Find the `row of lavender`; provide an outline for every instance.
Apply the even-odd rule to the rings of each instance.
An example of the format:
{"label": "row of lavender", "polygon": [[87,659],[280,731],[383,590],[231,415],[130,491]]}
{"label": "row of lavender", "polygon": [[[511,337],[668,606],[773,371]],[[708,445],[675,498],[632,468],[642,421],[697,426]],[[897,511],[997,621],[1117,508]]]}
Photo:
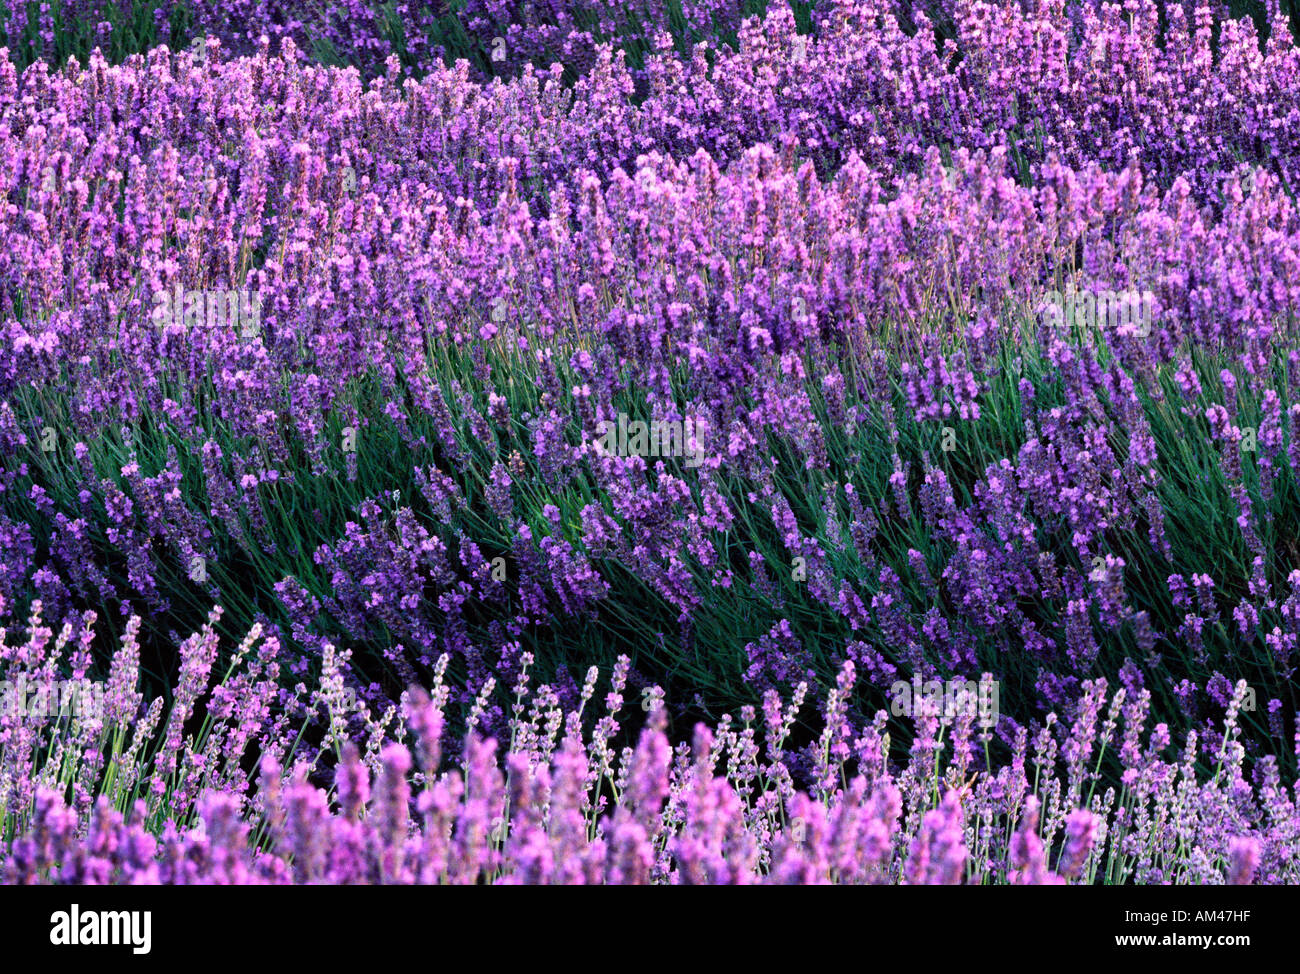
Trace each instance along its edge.
{"label": "row of lavender", "polygon": [[264,35],[275,45],[286,39],[324,63],[353,65],[368,73],[382,72],[387,58],[398,57],[407,73],[421,74],[442,63],[467,58],[479,77],[510,75],[529,63],[545,66],[561,60],[577,71],[590,64],[592,49],[599,43],[616,43],[635,57],[644,51],[655,31],[671,31],[682,45],[695,40],[733,40],[742,16],[765,12],[767,0],[643,0],[634,4],[582,0],[561,4],[538,0],[464,0],[427,4],[390,4],[369,0],[321,3],[311,0],[230,0],[166,3],[155,0],[56,0],[38,4],[25,0],[4,0],[0,5],[0,40],[23,66],[38,60],[54,65],[99,48],[116,60],[162,44],[179,50],[212,36],[237,55],[252,53]]}
{"label": "row of lavender", "polygon": [[[789,693],[852,662],[867,680],[840,702],[859,735],[895,676],[995,673],[1008,701],[975,784],[1006,799],[995,808],[911,795],[900,826],[886,812],[888,767],[868,761],[863,784],[834,789],[802,754],[772,757],[762,776],[797,775],[830,816],[839,801],[865,833],[894,829],[889,849],[845,854],[867,864],[838,878],[1040,875],[1023,796],[1004,782],[1032,737],[1046,750],[1095,731],[1101,674],[1154,707],[1187,756],[1162,799],[1132,778],[1169,743],[1108,757],[1102,785],[1057,801],[1040,831],[1048,841],[1075,812],[1067,875],[1205,881],[1262,854],[1271,881],[1294,852],[1294,663],[1300,616],[1294,321],[1300,221],[1290,198],[1295,52],[1226,24],[1214,60],[1207,25],[1183,43],[1156,44],[1152,5],[1135,5],[1135,22],[1084,14],[1085,45],[1072,47],[1050,14],[961,7],[965,55],[955,73],[864,5],[837,5],[816,40],[798,40],[785,13],[744,29],[740,52],[716,63],[650,60],[651,97],[632,105],[633,78],[605,51],[573,92],[532,75],[484,88],[455,68],[400,87],[279,57],[170,56],[0,77],[3,355],[0,359],[0,620],[22,618],[35,595],[58,626],[97,606],[114,632],[142,608],[163,680],[178,672],[161,651],[219,604],[235,637],[260,624],[284,656],[238,694],[268,737],[230,736],[225,768],[298,734],[307,715],[276,684],[330,680],[382,715],[402,686],[429,682],[445,655],[457,679],[446,691],[498,739],[518,732],[508,704],[483,687],[519,682],[531,652],[579,633],[636,646],[639,691],[674,671],[703,698],[671,706],[733,707],[756,687]],[[702,811],[700,847],[671,805],[659,827],[638,811],[654,877],[701,876],[687,848],[740,850],[727,869],[824,874],[825,846],[798,852],[746,818]],[[1150,293],[1154,327],[1068,327],[1044,299],[1069,290]],[[187,821],[202,787],[243,794],[199,755],[178,785],[174,763],[150,781],[150,825]],[[43,732],[2,717],[5,780],[21,827],[37,797]],[[1010,74],[1005,38],[1054,36],[1064,76],[1057,96]],[[688,429],[680,457],[600,444],[627,416]],[[375,762],[393,728],[360,717],[326,734],[373,740],[368,759],[392,798],[403,774]],[[1108,75],[1107,44],[1146,58],[1100,114],[1087,107]],[[1153,851],[1188,801],[1202,810],[1184,827],[1198,853]],[[229,868],[242,861],[229,799],[211,806]],[[473,840],[456,866],[437,850],[410,852],[436,876],[479,868]],[[1119,823],[1120,838],[1083,873],[1095,823]],[[102,785],[95,764],[72,794],[82,826]],[[549,854],[530,819],[507,862]],[[577,708],[584,690],[554,664],[556,705]],[[699,799],[747,809],[754,779],[727,774],[735,795]],[[989,121],[1035,118],[1033,149]],[[935,734],[922,723],[891,731],[928,755]],[[371,650],[375,666],[335,662],[342,643]],[[480,805],[443,796],[476,836]],[[1219,111],[1246,71],[1247,108]],[[350,841],[401,847],[353,822]],[[586,666],[581,643],[547,662]],[[163,735],[174,762],[185,715]],[[6,674],[40,664],[16,648]],[[95,743],[61,748],[54,770]],[[143,722],[136,764],[158,727]],[[135,782],[109,799],[131,808]]]}
{"label": "row of lavender", "polygon": [[[1006,149],[1005,172],[1027,183],[1051,157],[1076,170],[1095,162],[1117,171],[1134,158],[1148,177],[1166,187],[1182,175],[1202,200],[1218,202],[1220,181],[1241,163],[1267,169],[1293,188],[1300,176],[1300,57],[1276,8],[1266,43],[1249,20],[1219,20],[1211,4],[1169,6],[1167,30],[1160,31],[1160,5],[1153,2],[992,4],[971,0],[951,4],[956,36],[936,46],[932,30],[904,31],[886,3],[840,1],[818,5],[818,31],[799,35],[792,11],[779,4],[765,20],[749,19],[738,28],[738,49],[703,43],[683,58],[660,30],[640,69],[632,69],[612,47],[589,44],[588,65],[571,87],[560,69],[525,68],[515,80],[484,85],[464,62],[434,65],[408,89],[395,59],[387,62],[387,82],[373,86],[344,71],[310,70],[291,37],[277,47],[291,67],[250,72],[225,64],[226,55],[272,50],[270,38],[209,40],[169,56],[162,47],[106,76],[104,91],[86,77],[89,61],[49,79],[49,67],[38,62],[25,87],[33,93],[71,83],[88,99],[117,105],[109,118],[79,121],[85,109],[35,102],[23,114],[69,113],[70,125],[96,131],[108,125],[126,158],[173,143],[184,158],[232,139],[243,153],[250,124],[266,144],[268,165],[280,170],[296,140],[320,147],[331,174],[351,167],[363,187],[419,180],[451,199],[464,195],[485,210],[495,205],[505,182],[497,162],[514,157],[522,194],[536,207],[583,168],[606,180],[617,166],[630,172],[640,154],[658,150],[681,161],[703,147],[722,165],[760,142],[777,146],[790,139],[825,177],[855,154],[884,176],[919,171],[929,148]],[[157,85],[178,85],[166,108],[148,95]],[[141,98],[153,102],[157,125],[141,126]],[[17,77],[5,83],[11,102]]]}
{"label": "row of lavender", "polygon": [[[221,565],[227,540],[246,559],[265,557],[288,498],[324,510],[311,485],[294,482],[295,468],[336,469],[352,484],[378,483],[355,466],[391,429],[410,456],[410,481],[430,510],[451,512],[478,498],[494,545],[517,564],[513,583],[580,615],[602,592],[589,557],[612,552],[687,617],[731,574],[724,535],[745,497],[727,478],[746,477],[792,557],[803,557],[814,574],[842,546],[838,521],[858,552],[854,575],[828,577],[812,590],[839,614],[863,617],[875,591],[855,593],[862,565],[888,590],[871,547],[881,499],[886,517],[903,522],[916,505],[924,536],[953,542],[932,570],[947,583],[960,609],[959,630],[923,636],[882,622],[901,649],[926,639],[961,641],[961,628],[1023,635],[1037,654],[1062,647],[1054,635],[1036,633],[1019,606],[1027,589],[1088,611],[1091,604],[1115,627],[1137,610],[1069,570],[1113,554],[1106,530],[1145,522],[1152,551],[1168,547],[1168,518],[1184,517],[1156,466],[1156,430],[1148,429],[1166,379],[1194,413],[1186,424],[1199,441],[1226,450],[1220,469],[1196,472],[1231,510],[1229,550],[1244,550],[1250,589],[1217,604],[1196,580],[1200,609],[1174,591],[1181,639],[1214,625],[1223,613],[1246,637],[1279,629],[1268,651],[1289,668],[1295,615],[1269,589],[1289,574],[1266,543],[1278,532],[1274,480],[1290,476],[1296,209],[1267,172],[1232,177],[1221,212],[1197,205],[1184,182],[1162,192],[1134,165],[1117,174],[1045,168],[1037,188],[998,175],[999,160],[959,153],[901,181],[897,191],[856,159],[824,186],[808,165],[759,146],[724,173],[702,153],[683,163],[652,155],[605,187],[594,174],[574,190],[556,189],[547,216],[535,218],[516,194],[512,160],[502,162],[509,190],[490,213],[408,178],[349,194],[328,163],[328,134],[300,132],[267,145],[254,128],[241,150],[218,131],[183,156],[169,139],[126,177],[113,138],[96,151],[64,112],[11,136],[10,185],[24,187],[22,209],[4,226],[8,353],[0,431],[13,460],[0,475],[12,500],[1,598],[11,608],[19,592],[34,584],[52,612],[78,599],[138,600],[162,616],[172,605],[162,590],[166,574]],[[392,627],[432,658],[438,620],[468,597],[491,604],[500,601],[499,578],[473,574],[488,532],[449,537],[451,565],[431,555],[396,557],[383,524],[399,515],[373,489],[343,544],[321,537],[308,551],[323,573],[349,575],[352,593],[335,584],[331,613],[360,639],[381,603],[410,610],[393,613]],[[643,386],[647,416],[692,418],[709,431],[708,461],[681,482],[642,475],[643,457],[599,457],[592,451],[600,425]],[[1143,338],[1135,328],[1099,335],[1102,347],[1078,349],[1070,333],[1039,332],[1034,311],[1049,286],[1151,289],[1160,326]],[[199,325],[182,314],[158,318],[156,297],[234,290],[260,295],[253,332]],[[812,524],[783,509],[770,468],[772,442],[787,444],[814,489]],[[976,448],[981,398],[1008,391],[1019,413],[1008,444],[989,443],[988,463]],[[246,76],[293,70],[282,62],[237,62],[222,80],[232,116],[259,101]],[[857,471],[844,432],[880,428],[885,470]],[[960,452],[975,469],[938,468],[940,421],[971,424]],[[272,578],[305,633],[320,610],[293,581]],[[590,483],[611,500],[609,511],[580,504],[559,530],[549,515],[578,501],[566,488]],[[1044,368],[999,363],[1009,342],[1038,344]],[[1186,565],[1182,582],[1224,573],[1222,551]],[[552,605],[524,598],[515,631],[545,623]],[[1036,524],[1056,525],[1070,539],[1061,552],[1045,551]],[[900,428],[935,432],[905,463]],[[404,606],[404,595],[433,587],[450,605]],[[1258,443],[1258,470],[1238,456],[1245,426]],[[125,563],[125,586],[106,571],[100,544]],[[864,351],[853,372],[837,363],[840,348]],[[668,529],[685,501],[689,532]],[[428,362],[458,354],[461,374]],[[1093,656],[1082,631],[1068,655]],[[690,387],[673,385],[675,371],[690,369]],[[47,560],[37,524],[50,526]],[[1024,551],[1000,548],[1024,534]]]}
{"label": "row of lavender", "polygon": [[[1242,686],[1215,741],[1219,761],[1212,781],[1197,781],[1193,740],[1179,759],[1167,760],[1168,728],[1148,725],[1150,694],[1108,693],[1104,680],[1085,685],[1083,710],[1057,743],[1050,725],[1032,737],[1019,733],[1010,763],[992,773],[978,771],[979,734],[970,721],[919,711],[917,738],[904,765],[891,763],[884,714],[856,729],[846,718],[855,669],[847,662],[823,706],[824,730],[810,751],[812,788],[795,788],[786,744],[808,688],[800,686],[788,706],[774,693],[711,731],[700,725],[691,744],[670,745],[660,695],[649,693],[636,746],[616,749],[629,661],[620,660],[604,698],[605,712],[585,733],[581,712],[594,698],[599,674],[591,668],[576,708],[565,710],[550,685],[530,689],[526,670],[516,682],[507,753],[470,731],[458,763],[444,760],[445,656],[430,691],[416,690],[370,727],[363,746],[344,741],[341,729],[350,715],[332,663],[320,689],[293,702],[325,716],[331,730],[314,750],[286,720],[268,722],[281,645],[255,629],[242,641],[223,677],[212,679],[218,641],[210,625],[183,643],[181,682],[170,712],[139,694],[139,618],[133,618],[113,660],[109,693],[100,713],[66,715],[54,724],[26,718],[7,722],[0,804],[18,834],[0,865],[6,883],[537,883],[694,884],[1191,882],[1204,883],[1296,882],[1300,816],[1273,768],[1256,790],[1245,780],[1236,725]],[[46,671],[64,661],[83,669],[93,617],[56,635],[35,614],[18,639],[0,638],[4,658]],[[1094,766],[1108,750],[1120,753],[1125,767],[1122,789],[1098,790]],[[312,779],[329,747],[338,752],[330,798]],[[238,763],[251,742],[262,755],[252,777]],[[208,713],[197,734],[182,730],[199,705]]]}

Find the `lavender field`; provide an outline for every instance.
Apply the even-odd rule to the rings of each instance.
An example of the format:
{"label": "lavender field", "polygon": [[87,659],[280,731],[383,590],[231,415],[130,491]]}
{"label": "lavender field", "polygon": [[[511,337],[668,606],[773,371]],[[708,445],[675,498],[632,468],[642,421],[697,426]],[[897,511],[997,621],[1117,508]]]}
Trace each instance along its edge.
{"label": "lavender field", "polygon": [[1078,0],[462,1],[430,4],[8,0],[0,14],[0,879],[9,884],[1300,884],[1300,56],[1290,4]]}

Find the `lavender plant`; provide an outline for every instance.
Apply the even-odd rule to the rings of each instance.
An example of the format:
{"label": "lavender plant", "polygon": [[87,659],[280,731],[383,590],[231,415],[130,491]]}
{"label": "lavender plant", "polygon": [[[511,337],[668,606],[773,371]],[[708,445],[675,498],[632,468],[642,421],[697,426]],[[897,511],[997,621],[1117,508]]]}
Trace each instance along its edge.
{"label": "lavender plant", "polygon": [[[1245,781],[1235,721],[1245,685],[1238,687],[1217,744],[1220,762],[1211,781],[1197,780],[1191,753],[1165,760],[1170,738],[1163,725],[1146,730],[1150,695],[1108,694],[1103,680],[1085,686],[1085,709],[1069,727],[1050,718],[1032,742],[1021,732],[1010,764],[980,768],[971,721],[920,708],[915,742],[902,764],[891,760],[884,712],[855,730],[844,718],[855,672],[846,662],[823,708],[821,736],[801,755],[786,743],[807,684],[787,708],[775,692],[714,728],[697,726],[692,744],[670,745],[660,694],[645,694],[646,720],[635,745],[615,750],[629,660],[619,661],[599,720],[583,719],[599,679],[593,667],[574,709],[563,708],[553,686],[530,687],[526,667],[515,684],[508,749],[470,732],[458,763],[443,761],[448,693],[441,658],[431,692],[415,687],[372,731],[364,749],[348,741],[339,750],[328,790],[312,784],[303,733],[285,713],[274,717],[262,666],[274,665],[275,643],[251,631],[234,655],[238,662],[258,661],[213,683],[207,717],[197,735],[180,737],[190,709],[208,689],[212,630],[187,640],[182,680],[164,724],[158,698],[144,710],[133,686],[136,618],[112,667],[106,711],[90,720],[25,716],[0,731],[0,797],[5,881],[21,883],[723,883],[1010,883],[1295,881],[1300,815],[1270,763],[1254,786]],[[6,673],[56,664],[76,636],[68,626],[57,638],[33,616],[25,642],[4,640]],[[1091,756],[1108,748],[1123,752],[1123,788],[1098,791]],[[348,708],[327,677],[311,697],[328,711],[331,735]],[[259,751],[254,795],[239,758],[250,745]]]}
{"label": "lavender plant", "polygon": [[[661,30],[634,59],[608,41],[659,21],[600,7],[609,29],[508,34],[527,62],[564,43],[588,57],[577,74],[525,65],[485,84],[464,60],[409,79],[395,54],[378,78],[301,57],[296,24],[128,57],[0,67],[0,626],[27,622],[0,675],[39,694],[103,677],[105,715],[9,713],[0,767],[9,878],[154,877],[163,881],[1190,882],[1293,880],[1300,582],[1296,309],[1300,219],[1293,197],[1298,58],[1275,7],[1268,37],[1208,6],[958,2],[943,5],[943,40],[926,12],[858,1],[818,5],[812,34],[782,5],[761,20],[705,11],[736,43],[682,50]],[[897,686],[959,679],[1000,686],[1000,711],[978,730],[950,714],[897,713]],[[507,30],[515,9],[466,7],[476,30]],[[584,728],[599,673],[613,674],[609,713]],[[627,692],[651,721],[640,737],[618,716]],[[783,705],[824,690],[822,714]]]}

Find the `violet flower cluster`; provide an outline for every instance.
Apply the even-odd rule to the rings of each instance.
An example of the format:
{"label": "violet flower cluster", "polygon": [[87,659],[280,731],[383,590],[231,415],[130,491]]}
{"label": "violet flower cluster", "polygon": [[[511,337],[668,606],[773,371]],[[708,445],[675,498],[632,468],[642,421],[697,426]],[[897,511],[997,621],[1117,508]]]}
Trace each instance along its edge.
{"label": "violet flower cluster", "polygon": [[[0,68],[0,620],[0,679],[43,691],[90,678],[106,686],[95,712],[0,711],[0,854],[6,879],[145,882],[1295,882],[1300,612],[1300,208],[1300,57],[1279,14],[1267,39],[1205,5],[945,2],[946,41],[918,8],[907,31],[890,3],[820,2],[807,35],[784,4],[742,23],[718,3],[686,4],[692,37],[712,24],[738,40],[680,50],[655,3],[632,24],[623,5],[593,3],[536,26],[515,4],[474,1],[461,14],[487,49],[501,37],[510,68],[491,81],[433,48],[386,49],[364,3],[342,5],[362,30],[316,22],[318,4],[212,4],[213,28],[197,47]],[[987,677],[1003,688],[992,726],[925,711],[890,718],[889,687],[904,680]],[[1144,309],[1150,319],[1063,316],[1052,294]],[[605,715],[583,722],[601,670],[614,674]],[[323,44],[360,46],[353,69],[319,64]],[[625,692],[644,705],[640,737],[621,714]],[[815,685],[828,693],[819,717],[795,717]],[[643,38],[636,64],[610,38]]]}
{"label": "violet flower cluster", "polygon": [[[660,693],[647,693],[635,745],[613,746],[625,718],[626,658],[615,669],[599,719],[583,718],[599,680],[593,667],[575,708],[565,710],[551,685],[531,687],[526,669],[515,684],[508,746],[471,731],[455,762],[443,754],[448,694],[441,661],[431,691],[414,687],[360,745],[326,739],[309,760],[301,726],[264,691],[278,650],[274,640],[249,632],[224,678],[211,679],[212,633],[208,627],[183,644],[182,683],[164,720],[159,698],[145,707],[134,686],[139,664],[133,618],[115,659],[109,713],[92,723],[53,717],[4,723],[0,735],[0,808],[7,810],[1,871],[9,883],[474,883],[746,884],[750,883],[1065,884],[1096,880],[1180,883],[1295,882],[1300,854],[1300,820],[1294,792],[1281,785],[1274,765],[1262,763],[1256,783],[1245,781],[1233,707],[1218,737],[1219,765],[1212,781],[1196,779],[1193,744],[1171,758],[1165,725],[1147,726],[1149,694],[1110,693],[1103,680],[1087,684],[1081,717],[1070,726],[1051,718],[1032,739],[1022,732],[1007,766],[982,768],[971,721],[921,709],[908,759],[891,762],[883,712],[857,730],[844,718],[856,673],[848,661],[823,705],[820,735],[802,750],[787,746],[807,685],[787,704],[774,692],[713,728],[697,725],[692,744],[670,745]],[[4,640],[5,670],[46,668],[67,652],[76,660],[86,639],[67,626],[57,638],[33,616],[25,636]],[[1125,764],[1122,789],[1099,789],[1089,766],[1108,748]],[[348,708],[325,680],[309,697],[334,724]],[[208,699],[208,717],[199,735],[181,732],[199,698]],[[259,748],[254,791],[239,761],[252,746]],[[327,788],[314,782],[322,757],[335,755]]]}

